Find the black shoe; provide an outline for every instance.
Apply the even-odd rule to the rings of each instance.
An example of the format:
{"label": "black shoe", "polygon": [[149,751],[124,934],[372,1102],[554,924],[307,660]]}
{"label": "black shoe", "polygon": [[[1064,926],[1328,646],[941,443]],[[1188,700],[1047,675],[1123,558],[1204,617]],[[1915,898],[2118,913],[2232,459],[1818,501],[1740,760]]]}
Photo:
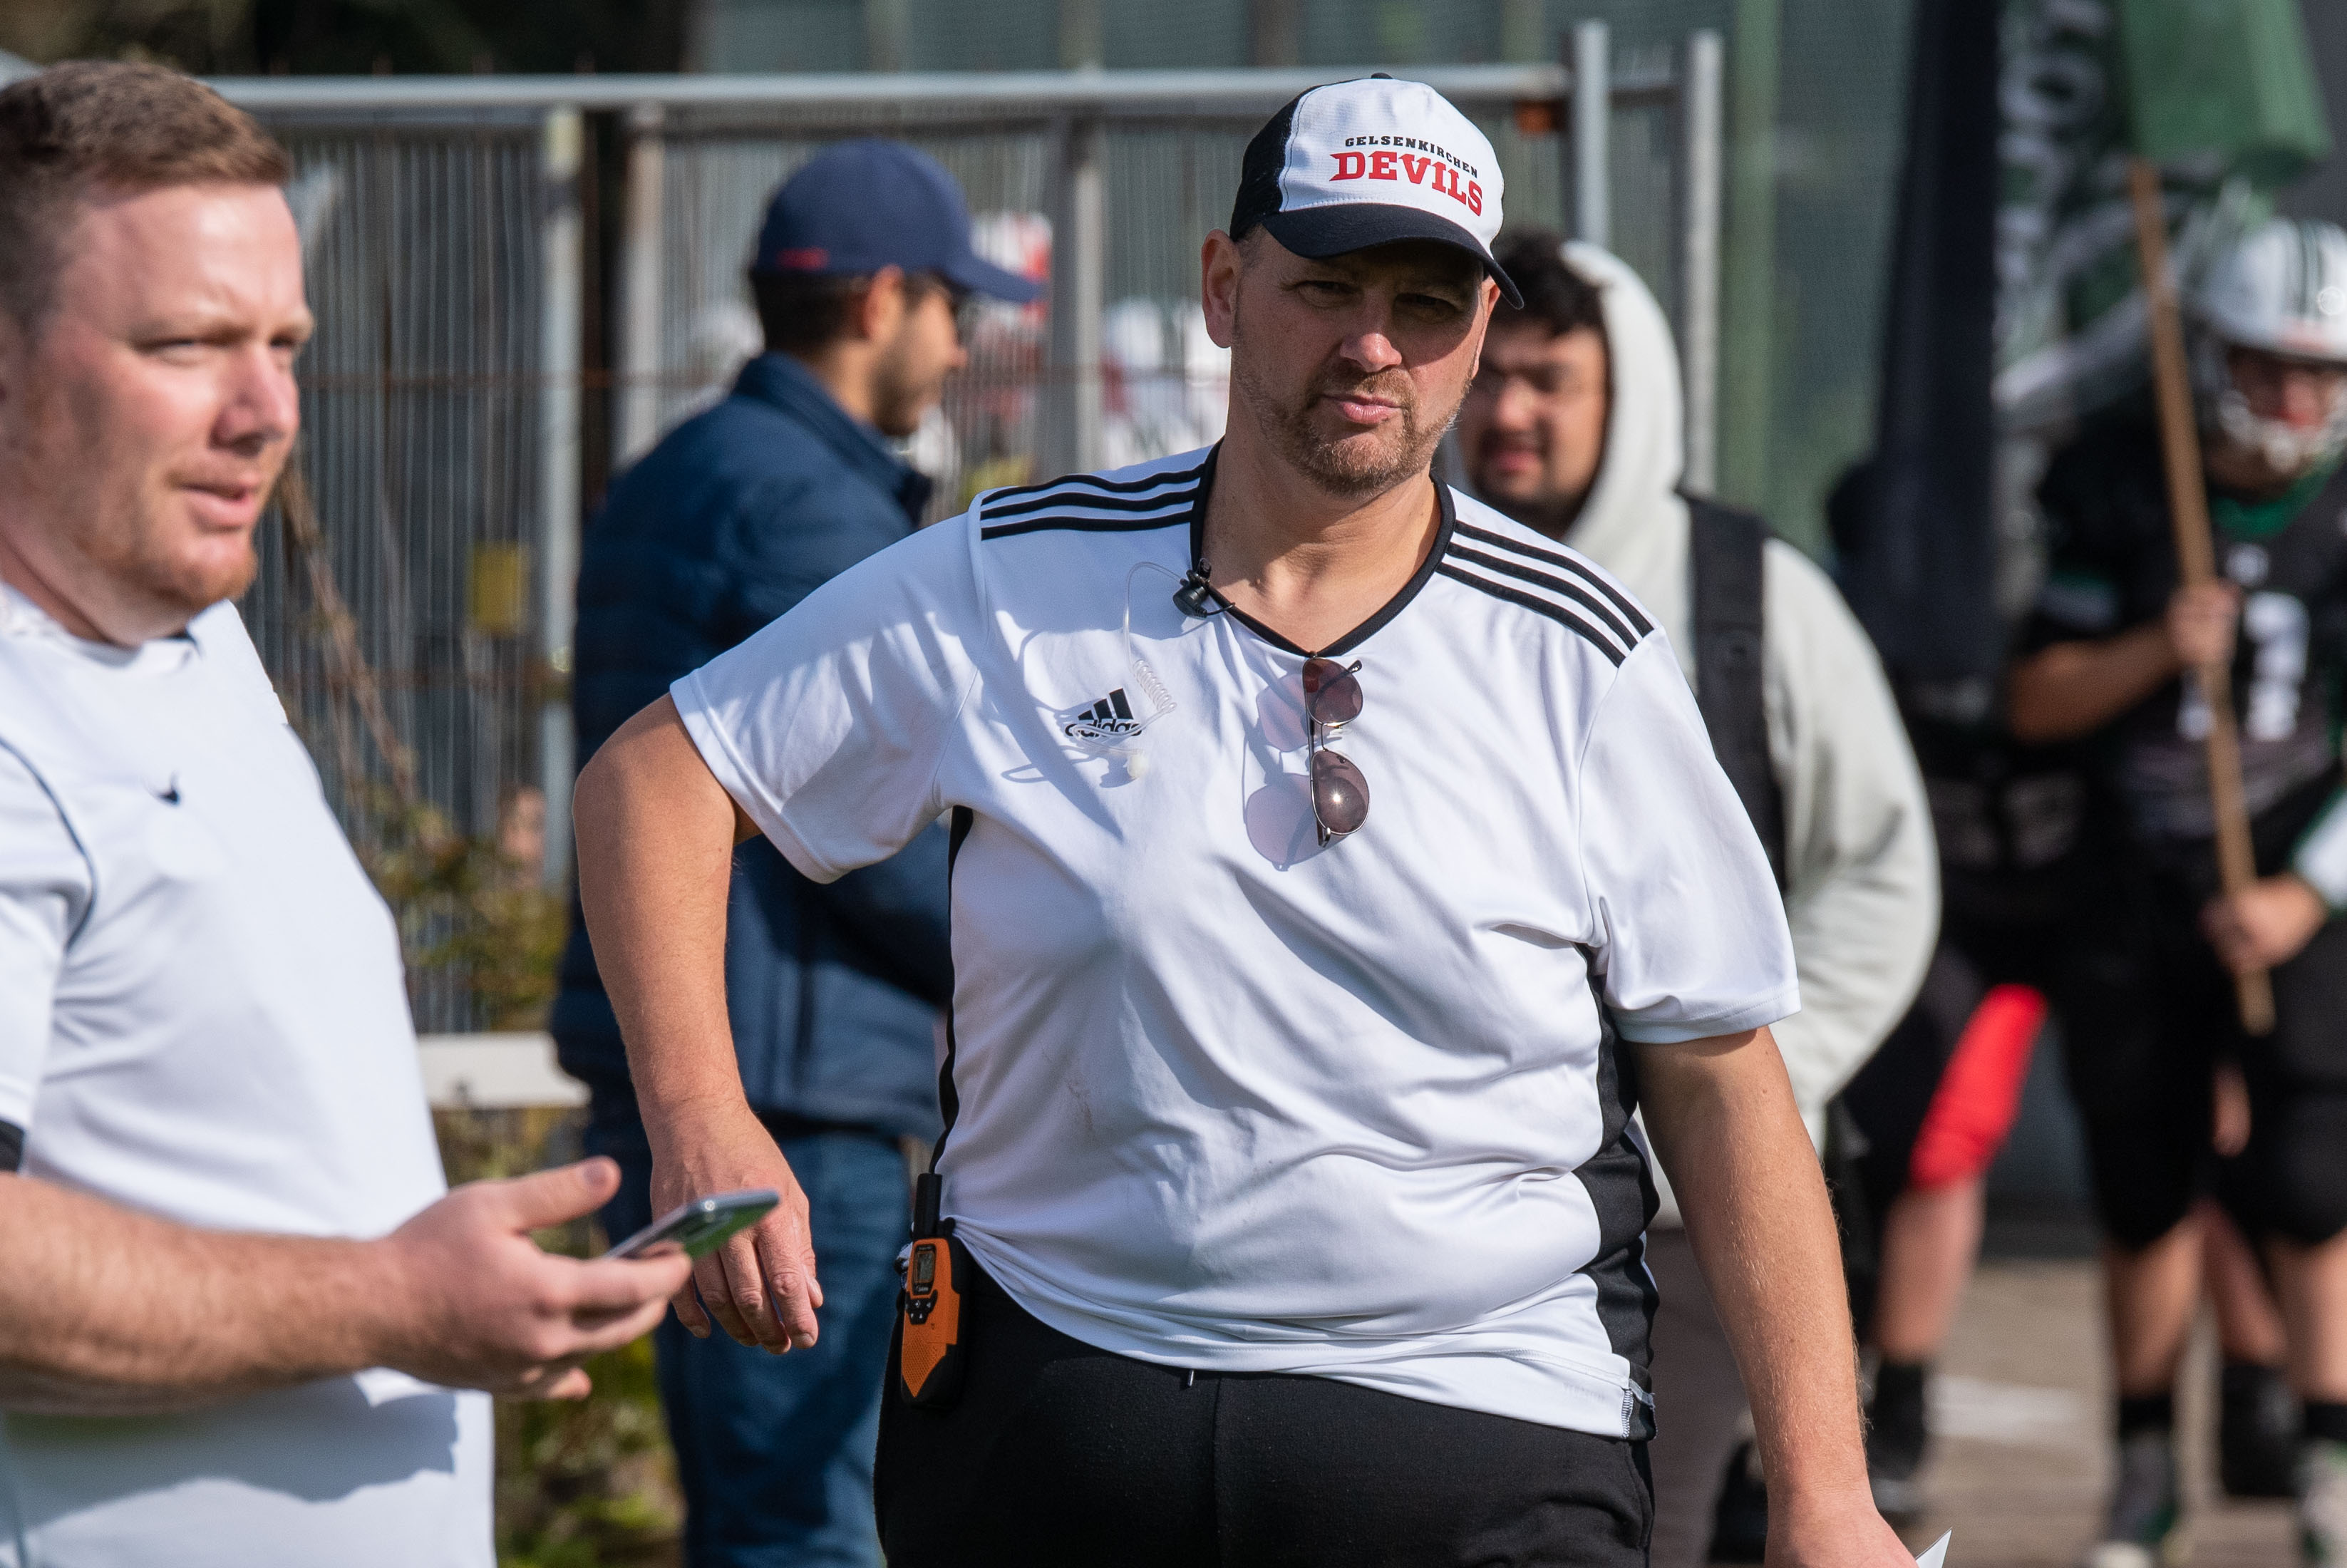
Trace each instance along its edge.
{"label": "black shoe", "polygon": [[1928,1445],[1925,1392],[1928,1368],[1920,1364],[1884,1364],[1878,1372],[1874,1392],[1869,1405],[1866,1450],[1870,1480],[1876,1507],[1894,1526],[1914,1523],[1925,1511],[1924,1496],[1919,1478]]}
{"label": "black shoe", "polygon": [[2078,1568],[2184,1568],[2190,1556],[2190,1533],[2182,1514],[2181,1494],[2171,1433],[2147,1430],[2121,1440],[2116,1476],[2103,1536],[2082,1558]]}
{"label": "black shoe", "polygon": [[2280,1369],[2250,1363],[2228,1363],[2222,1369],[2219,1448],[2220,1481],[2225,1492],[2234,1498],[2287,1498],[2294,1496],[2299,1453],[2297,1405]]}
{"label": "black shoe", "polygon": [[1710,1563],[1760,1563],[1765,1560],[1768,1533],[1768,1501],[1765,1484],[1758,1472],[1754,1445],[1748,1441],[1741,1445],[1731,1457],[1716,1509],[1714,1533],[1707,1558]]}

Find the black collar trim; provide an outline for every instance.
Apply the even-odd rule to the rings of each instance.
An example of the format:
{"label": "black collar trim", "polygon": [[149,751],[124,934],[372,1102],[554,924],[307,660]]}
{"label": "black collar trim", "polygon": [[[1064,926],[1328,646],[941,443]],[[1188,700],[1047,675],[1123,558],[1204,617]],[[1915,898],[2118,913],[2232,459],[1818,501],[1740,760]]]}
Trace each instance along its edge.
{"label": "black collar trim", "polygon": [[[1332,643],[1319,650],[1307,650],[1236,608],[1219,592],[1209,589],[1212,597],[1224,611],[1259,638],[1279,650],[1305,658],[1342,656],[1385,627],[1414,600],[1436,574],[1449,548],[1457,520],[1450,487],[1438,480],[1435,484],[1440,520],[1437,538],[1411,579],[1378,610]],[[1220,446],[1218,442],[1200,468],[1189,521],[1190,562],[1194,572],[1203,567],[1204,531]]]}

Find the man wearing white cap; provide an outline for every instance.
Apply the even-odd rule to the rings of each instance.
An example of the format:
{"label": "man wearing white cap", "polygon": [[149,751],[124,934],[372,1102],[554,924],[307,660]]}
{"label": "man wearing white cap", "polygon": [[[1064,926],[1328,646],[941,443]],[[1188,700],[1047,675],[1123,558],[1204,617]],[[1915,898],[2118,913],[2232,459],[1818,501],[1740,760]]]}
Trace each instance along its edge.
{"label": "man wearing white cap", "polygon": [[[1662,633],[1612,578],[1537,534],[1430,480],[1430,461],[1473,374],[1491,306],[1514,288],[1491,256],[1503,187],[1489,142],[1429,87],[1373,77],[1302,94],[1250,144],[1230,228],[1204,245],[1204,313],[1234,359],[1231,433],[1211,451],[981,496],[969,511],[849,570],[629,723],[582,775],[578,804],[584,902],[655,1143],[695,1187],[794,1184],[735,1081],[721,982],[725,873],[733,843],[760,832],[817,880],[878,859],[941,815],[952,823],[955,993],[940,1086],[948,1130],[921,1188],[876,1489],[891,1563],[1643,1563],[1648,1532],[1645,1227],[1655,1194],[1630,1112],[1642,1102],[1746,1368],[1773,1487],[1778,1562],[1907,1567],[1868,1499],[1846,1311],[1824,1189],[1767,1026],[1798,1006],[1792,956],[1769,871]],[[800,1207],[790,1203],[698,1273],[697,1287],[805,1342],[820,1291]]]}

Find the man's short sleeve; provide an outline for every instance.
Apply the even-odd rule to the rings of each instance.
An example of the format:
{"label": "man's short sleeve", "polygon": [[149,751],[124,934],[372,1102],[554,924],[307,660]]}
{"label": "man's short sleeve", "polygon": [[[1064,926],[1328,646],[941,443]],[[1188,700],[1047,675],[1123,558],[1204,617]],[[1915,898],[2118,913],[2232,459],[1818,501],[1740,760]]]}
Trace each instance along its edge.
{"label": "man's short sleeve", "polygon": [[24,1131],[29,1127],[51,1038],[53,1006],[68,942],[89,908],[94,886],[87,859],[48,791],[30,767],[5,744],[0,744],[0,1171],[17,1168]]}
{"label": "man's short sleeve", "polygon": [[975,619],[965,524],[958,519],[936,526],[872,557],[828,582],[743,643],[675,682],[670,690],[687,730],[714,775],[744,812],[802,873],[821,883],[892,856],[943,810],[934,793],[938,763],[970,679],[960,634]]}
{"label": "man's short sleeve", "polygon": [[1605,1000],[1624,1038],[1644,1043],[1675,1043],[1756,1029],[1799,1010],[1796,968],[1781,900],[1748,817],[1715,758],[1700,715],[1665,641],[1659,634],[1647,638],[1624,660],[1593,723],[1581,763],[1581,856],[1594,927],[1600,935]]}

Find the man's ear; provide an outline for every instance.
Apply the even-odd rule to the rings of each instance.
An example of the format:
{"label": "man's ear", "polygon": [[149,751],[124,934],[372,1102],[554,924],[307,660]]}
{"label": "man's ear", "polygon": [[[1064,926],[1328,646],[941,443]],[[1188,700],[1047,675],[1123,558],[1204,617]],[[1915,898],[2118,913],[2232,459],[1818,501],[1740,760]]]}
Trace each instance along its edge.
{"label": "man's ear", "polygon": [[1233,347],[1236,297],[1245,261],[1239,244],[1220,229],[1210,233],[1202,246],[1202,307],[1210,338],[1220,348]]}
{"label": "man's ear", "polygon": [[876,271],[857,295],[849,320],[856,337],[877,343],[889,342],[902,326],[907,305],[905,273],[901,268],[891,263]]}
{"label": "man's ear", "polygon": [[1498,284],[1484,273],[1480,289],[1479,317],[1474,333],[1474,348],[1469,373],[1471,382],[1480,372],[1481,355],[1488,343],[1488,334],[1500,296]]}

